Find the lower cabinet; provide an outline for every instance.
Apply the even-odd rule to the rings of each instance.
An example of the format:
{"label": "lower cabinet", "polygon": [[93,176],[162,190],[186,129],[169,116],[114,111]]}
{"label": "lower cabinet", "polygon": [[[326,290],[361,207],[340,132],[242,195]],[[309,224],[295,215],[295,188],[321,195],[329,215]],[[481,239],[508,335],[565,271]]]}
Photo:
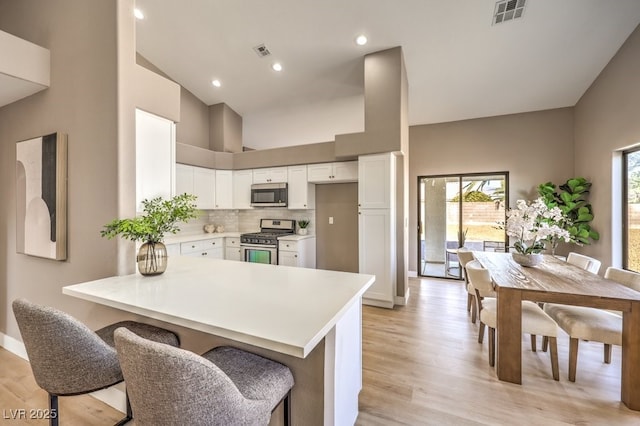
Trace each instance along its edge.
{"label": "lower cabinet", "polygon": [[316,268],[316,241],[315,237],[306,238],[296,240],[282,239],[278,241],[278,265],[311,268]]}
{"label": "lower cabinet", "polygon": [[226,237],[225,240],[225,259],[229,260],[242,261],[242,250],[240,246],[240,237]]}
{"label": "lower cabinet", "polygon": [[180,251],[181,255],[199,257],[207,257],[219,259],[224,259],[225,252],[224,241],[224,237],[222,237],[208,239],[188,242],[184,242],[180,244]]}

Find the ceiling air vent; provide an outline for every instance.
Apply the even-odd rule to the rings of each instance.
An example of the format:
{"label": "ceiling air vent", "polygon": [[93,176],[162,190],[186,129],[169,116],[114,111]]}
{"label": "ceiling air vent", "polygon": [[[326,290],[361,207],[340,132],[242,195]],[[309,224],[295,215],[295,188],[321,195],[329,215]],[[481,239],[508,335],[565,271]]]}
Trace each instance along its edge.
{"label": "ceiling air vent", "polygon": [[260,44],[260,45],[254,47],[253,49],[259,57],[265,57],[271,55],[270,51],[267,48],[264,44]]}
{"label": "ceiling air vent", "polygon": [[524,11],[526,0],[501,0],[496,3],[494,13],[493,20],[493,24],[497,24],[520,18],[522,17]]}

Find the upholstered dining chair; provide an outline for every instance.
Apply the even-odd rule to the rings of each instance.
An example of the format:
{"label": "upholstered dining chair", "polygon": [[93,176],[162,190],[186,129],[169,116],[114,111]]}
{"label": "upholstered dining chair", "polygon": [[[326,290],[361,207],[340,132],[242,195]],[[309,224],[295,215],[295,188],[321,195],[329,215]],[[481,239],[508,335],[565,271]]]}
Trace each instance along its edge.
{"label": "upholstered dining chair", "polygon": [[[568,377],[570,381],[575,382],[576,376],[579,340],[599,342],[604,343],[604,363],[609,364],[611,360],[612,345],[622,345],[622,312],[604,310],[595,308],[557,304],[545,303],[544,308],[545,312],[554,319],[557,324],[570,336],[569,355],[569,368]],[[640,291],[640,274],[618,268],[610,267],[605,272],[605,278],[618,282],[636,291]]]}
{"label": "upholstered dining chair", "polygon": [[[477,260],[467,265],[467,272],[476,292],[476,298],[478,302],[480,323],[478,342],[483,343],[484,325],[489,328],[489,363],[492,368],[495,364],[495,332],[497,325],[497,302],[495,297],[486,297],[495,293],[494,284],[490,274]],[[531,335],[531,343],[532,351],[536,352],[536,335],[547,336],[549,341],[552,372],[553,380],[559,380],[559,374],[557,344],[557,325],[536,303],[529,301],[522,301],[522,332]]]}
{"label": "upholstered dining chair", "polygon": [[467,292],[467,312],[471,312],[471,320],[475,325],[476,321],[477,312],[475,298],[475,292],[472,287],[469,279],[465,269],[467,264],[475,259],[472,251],[467,249],[459,249],[457,254],[464,277],[465,285]]}
{"label": "upholstered dining chair", "polygon": [[[26,350],[34,377],[38,385],[48,393],[51,412],[57,413],[49,419],[51,425],[58,425],[60,414],[58,407],[58,397],[85,394],[112,386],[123,381],[123,377],[115,350],[113,333],[118,328],[124,327],[146,338],[174,346],[179,346],[179,338],[175,333],[152,325],[131,321],[124,321],[109,325],[94,332],[81,322],[66,313],[53,308],[35,304],[25,299],[15,299],[12,306]],[[122,425],[131,420],[131,410],[127,398],[127,414],[117,425]]]}
{"label": "upholstered dining chair", "polygon": [[294,380],[289,367],[246,351],[226,346],[215,348],[201,356],[189,351],[144,339],[122,328],[115,331],[115,343],[131,402],[132,410],[137,426],[174,425],[267,425],[275,408],[284,403],[285,426],[290,424],[290,395]]}
{"label": "upholstered dining chair", "polygon": [[572,264],[592,273],[597,274],[599,271],[601,265],[601,261],[591,257],[573,252],[570,252],[567,257],[566,261],[571,264]]}

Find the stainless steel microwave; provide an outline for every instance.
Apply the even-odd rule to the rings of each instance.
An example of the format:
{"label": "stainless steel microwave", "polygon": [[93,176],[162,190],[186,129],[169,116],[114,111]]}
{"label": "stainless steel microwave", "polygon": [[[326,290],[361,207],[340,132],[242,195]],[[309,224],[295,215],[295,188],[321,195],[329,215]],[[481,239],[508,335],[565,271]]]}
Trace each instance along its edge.
{"label": "stainless steel microwave", "polygon": [[256,207],[287,207],[288,191],[287,183],[266,183],[264,184],[252,184],[251,189],[251,206]]}

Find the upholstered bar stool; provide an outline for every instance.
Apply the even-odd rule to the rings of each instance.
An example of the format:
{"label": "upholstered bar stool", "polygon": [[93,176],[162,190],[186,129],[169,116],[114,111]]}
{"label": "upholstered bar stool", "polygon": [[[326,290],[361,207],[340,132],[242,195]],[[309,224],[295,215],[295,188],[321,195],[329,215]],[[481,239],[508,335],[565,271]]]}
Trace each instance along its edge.
{"label": "upholstered bar stool", "polygon": [[[94,332],[75,318],[54,308],[38,305],[23,299],[16,299],[12,306],[26,349],[33,374],[38,385],[49,393],[49,402],[51,411],[57,414],[50,419],[50,425],[58,425],[60,414],[58,408],[58,397],[86,394],[112,386],[123,381],[123,377],[115,350],[113,334],[116,329],[124,327],[143,337],[173,346],[179,346],[178,336],[171,331],[150,325],[133,321],[124,321],[109,325]],[[121,425],[131,420],[131,410],[127,398],[127,414],[117,425]]]}
{"label": "upholstered bar stool", "polygon": [[176,425],[204,426],[221,425],[267,425],[275,408],[283,401],[285,414],[284,425],[290,425],[290,393],[295,381],[289,368],[279,363],[239,349],[225,346],[216,348],[201,356],[189,351],[144,339],[122,328],[115,331],[115,343],[131,402],[132,410],[137,426]]}

